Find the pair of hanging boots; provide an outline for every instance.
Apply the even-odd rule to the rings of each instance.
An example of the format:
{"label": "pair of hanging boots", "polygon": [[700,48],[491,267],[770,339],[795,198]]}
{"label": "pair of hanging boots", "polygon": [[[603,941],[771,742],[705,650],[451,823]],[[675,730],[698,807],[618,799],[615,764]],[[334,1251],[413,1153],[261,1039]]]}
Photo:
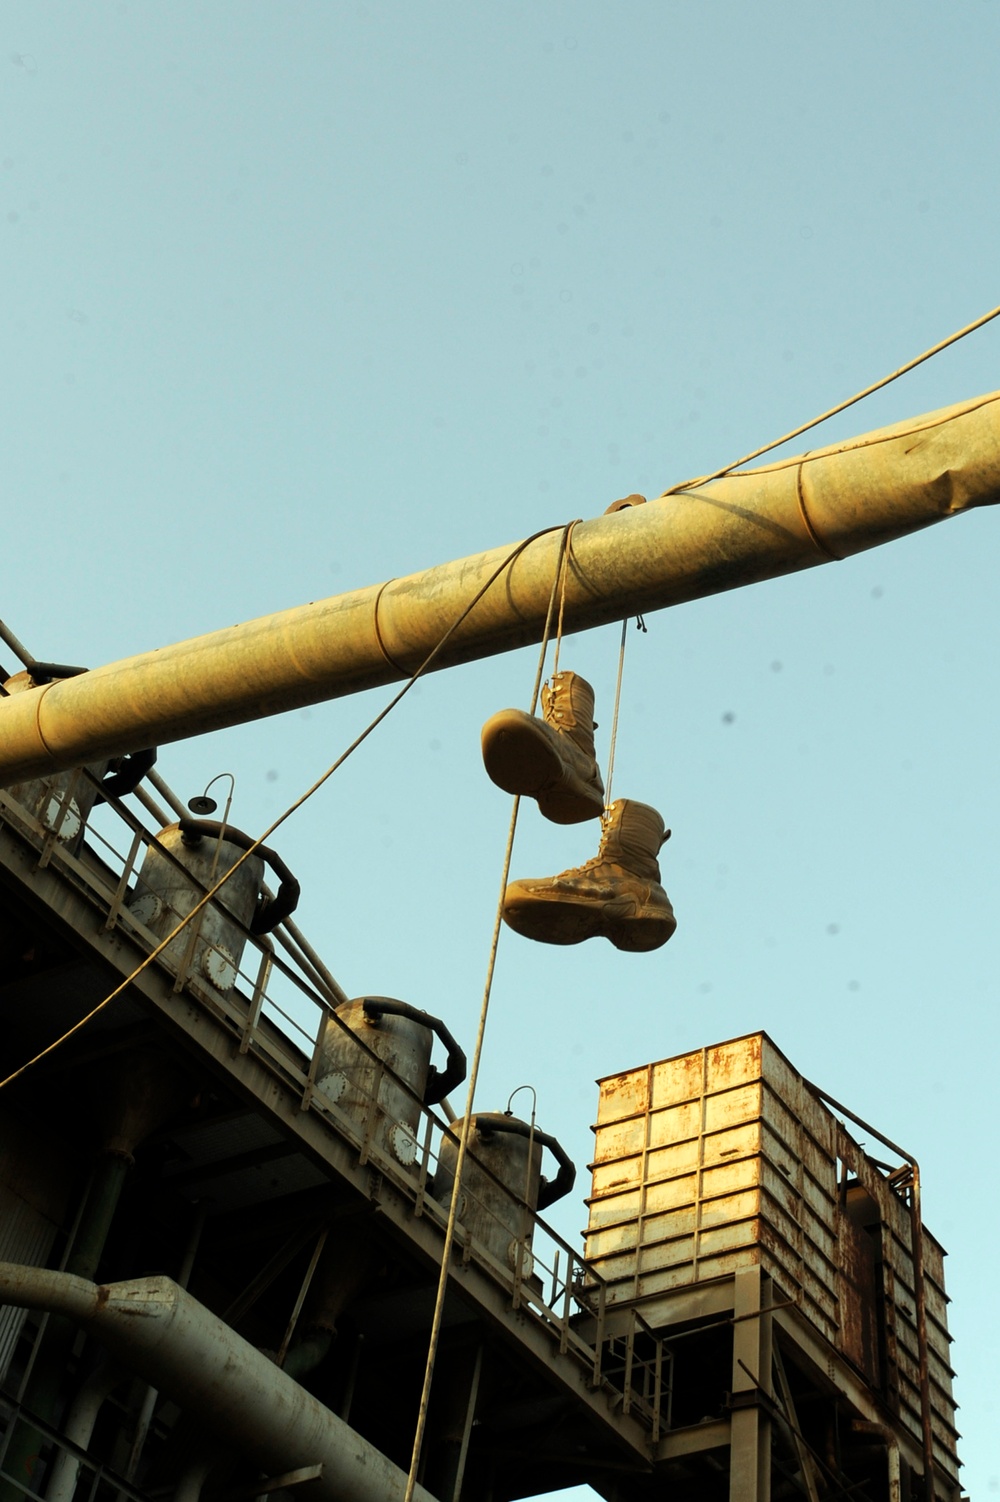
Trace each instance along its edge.
{"label": "pair of hanging boots", "polygon": [[598,854],[583,865],[550,878],[514,881],[506,888],[503,919],[521,935],[542,942],[567,945],[602,936],[623,951],[641,952],[656,949],[669,940],[677,924],[661,883],[657,855],[668,834],[657,810],[632,800],[619,799],[606,809],[603,783],[594,748],[594,691],[588,682],[570,671],[558,672],[542,690],[542,719],[514,709],[501,711],[489,720],[482,731],[483,759],[490,778],[506,792],[535,798],[543,815],[555,823],[570,824],[600,817],[603,826]]}

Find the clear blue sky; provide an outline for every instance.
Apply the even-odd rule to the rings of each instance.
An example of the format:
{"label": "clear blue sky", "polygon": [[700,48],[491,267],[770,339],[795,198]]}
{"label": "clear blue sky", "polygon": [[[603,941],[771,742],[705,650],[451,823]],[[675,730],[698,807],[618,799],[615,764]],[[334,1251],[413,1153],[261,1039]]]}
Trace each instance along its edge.
{"label": "clear blue sky", "polygon": [[[829,406],[999,302],[996,81],[1000,10],[995,4],[585,3],[24,3],[8,0],[0,17],[0,229],[4,347],[4,617],[39,657],[96,664],[267,612],[446,561],[717,467]],[[995,1128],[997,1045],[996,563],[1000,517],[980,513],[850,562],[657,615],[629,645],[615,790],[657,805],[675,832],[662,863],[681,926],[668,947],[650,956],[623,956],[601,942],[562,952],[503,936],[479,1104],[498,1108],[524,1079],[539,1087],[539,1120],[587,1164],[598,1076],[764,1026],[797,1066],[921,1157],[927,1222],[947,1247],[966,1486],[979,1498],[998,1491]],[[494,709],[529,698],[533,651],[432,678],[275,842],[304,885],[300,920],[348,991],[395,994],[438,1013],[470,1044],[479,1005],[509,809],[479,764],[479,725]],[[324,767],[385,699],[372,694],[165,750],[161,770],[187,794],[225,768],[237,774],[236,822],[261,829]],[[821,443],[996,388],[1000,327],[991,326],[809,439]],[[542,876],[593,854],[591,831],[557,829],[523,818],[514,874]],[[602,727],[610,725],[617,629],[572,640],[563,658],[596,684]],[[558,1209],[571,1236],[586,1220],[581,1198]]]}

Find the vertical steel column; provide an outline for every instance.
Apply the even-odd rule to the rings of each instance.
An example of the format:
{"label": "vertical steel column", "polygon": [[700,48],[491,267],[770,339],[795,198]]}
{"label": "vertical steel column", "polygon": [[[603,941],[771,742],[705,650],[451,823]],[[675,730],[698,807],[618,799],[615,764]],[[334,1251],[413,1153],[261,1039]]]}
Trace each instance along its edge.
{"label": "vertical steel column", "polygon": [[933,1438],[933,1419],[930,1393],[926,1301],[923,1250],[923,1231],[920,1190],[920,1169],[915,1159],[909,1158],[912,1175],[909,1194],[909,1202],[918,1348],[918,1366],[926,1502],[933,1502],[937,1495]]}
{"label": "vertical steel column", "polygon": [[[137,1415],[132,1444],[124,1477],[130,1482],[135,1479],[142,1453],[155,1410],[159,1394],[156,1386],[148,1385],[146,1389]],[[207,1214],[207,1206],[203,1201],[197,1205],[177,1278],[180,1288],[187,1288],[198,1250]],[[57,1502],[50,1498],[48,1502]]]}
{"label": "vertical steel column", "polygon": [[469,1383],[467,1402],[450,1502],[460,1502],[469,1445],[476,1411],[483,1360],[483,1345],[477,1346],[471,1379]]}
{"label": "vertical steel column", "polygon": [[771,1393],[772,1343],[771,1318],[769,1313],[770,1287],[759,1265],[736,1272],[734,1276],[734,1319],[729,1502],[771,1502],[771,1421],[759,1404],[759,1389]]}
{"label": "vertical steel column", "polygon": [[802,1435],[792,1392],[787,1376],[779,1347],[775,1347],[773,1354],[774,1374],[776,1378],[780,1400],[787,1422],[788,1434],[801,1470],[801,1483],[804,1487],[810,1502],[819,1502],[819,1495],[814,1457]]}

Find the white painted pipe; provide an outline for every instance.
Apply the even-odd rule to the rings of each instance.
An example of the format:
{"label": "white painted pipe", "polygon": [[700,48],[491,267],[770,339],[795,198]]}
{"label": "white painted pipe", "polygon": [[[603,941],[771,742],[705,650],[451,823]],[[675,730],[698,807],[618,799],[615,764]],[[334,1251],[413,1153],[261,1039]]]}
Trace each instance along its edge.
{"label": "white painted pipe", "polygon": [[[321,1463],[322,1475],[301,1487],[302,1502],[402,1502],[406,1487],[405,1473],[216,1316],[169,1279],[157,1276],[100,1286],[66,1273],[0,1262],[0,1304],[63,1313],[93,1334],[117,1360],[213,1428],[221,1441],[238,1449],[270,1476]],[[436,1502],[429,1492],[417,1485],[414,1502]]]}

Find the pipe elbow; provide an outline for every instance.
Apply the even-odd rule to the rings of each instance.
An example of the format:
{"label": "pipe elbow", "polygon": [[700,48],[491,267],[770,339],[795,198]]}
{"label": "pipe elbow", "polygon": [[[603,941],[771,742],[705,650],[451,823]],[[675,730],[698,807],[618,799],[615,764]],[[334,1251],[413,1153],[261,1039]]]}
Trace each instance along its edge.
{"label": "pipe elbow", "polygon": [[363,1002],[365,1015],[373,1021],[384,1015],[393,1015],[406,1018],[427,1028],[436,1035],[448,1052],[444,1070],[439,1070],[434,1066],[430,1066],[423,1096],[423,1103],[428,1106],[437,1104],[465,1079],[467,1070],[466,1054],[442,1020],[405,1002],[390,997],[366,997]]}

